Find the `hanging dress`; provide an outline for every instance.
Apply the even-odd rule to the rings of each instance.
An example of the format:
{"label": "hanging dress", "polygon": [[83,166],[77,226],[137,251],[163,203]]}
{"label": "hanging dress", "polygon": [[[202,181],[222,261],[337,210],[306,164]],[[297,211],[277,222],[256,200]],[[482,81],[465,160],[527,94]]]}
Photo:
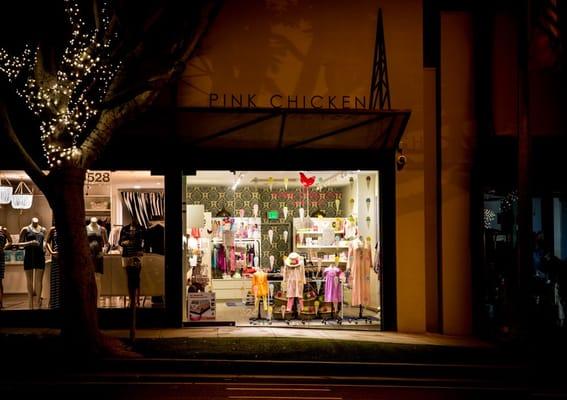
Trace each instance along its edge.
{"label": "hanging dress", "polygon": [[2,229],[0,229],[0,280],[4,279],[5,273],[5,257],[4,248],[6,244],[8,241],[7,233]]}
{"label": "hanging dress", "polygon": [[[58,262],[58,255],[52,255],[51,260],[50,287],[50,298],[49,307],[52,309],[57,309],[61,307],[63,300],[63,282],[62,271]],[[53,230],[53,234],[51,238],[51,247],[54,253],[59,251],[57,230]]]}
{"label": "hanging dress", "polygon": [[103,234],[102,230],[105,228],[100,227],[97,229],[92,227],[91,225],[87,225],[86,230],[92,259],[94,264],[95,272],[98,273],[103,274],[103,247],[104,245]]}
{"label": "hanging dress", "polygon": [[350,280],[352,291],[351,306],[366,305],[370,304],[370,272],[372,269],[371,250],[361,246],[359,247],[351,247],[349,250],[349,256]]}

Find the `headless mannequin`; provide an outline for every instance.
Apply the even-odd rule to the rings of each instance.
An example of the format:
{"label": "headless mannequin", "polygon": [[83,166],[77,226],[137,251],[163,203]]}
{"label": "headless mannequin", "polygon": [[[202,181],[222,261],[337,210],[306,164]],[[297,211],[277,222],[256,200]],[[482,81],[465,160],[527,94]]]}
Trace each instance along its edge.
{"label": "headless mannequin", "polygon": [[[89,242],[95,246],[94,254],[92,254],[95,265],[95,277],[97,289],[97,305],[100,299],[101,287],[101,277],[103,272],[102,268],[103,260],[99,258],[104,253],[108,246],[108,239],[106,229],[98,224],[98,219],[95,217],[91,217],[89,226],[87,224],[87,235],[89,235]],[[91,234],[95,238],[93,243],[91,241]]]}
{"label": "headless mannequin", "polygon": [[256,271],[253,275],[252,278],[253,291],[255,300],[255,310],[258,310],[260,298],[262,298],[264,311],[268,311],[268,302],[267,298],[269,290],[268,285],[267,277],[267,273],[258,267]]}
{"label": "headless mannequin", "polygon": [[12,244],[12,240],[10,235],[6,228],[0,225],[0,309],[3,308],[3,279],[5,268],[4,253],[4,249],[10,248]]}
{"label": "headless mannequin", "polygon": [[41,308],[42,304],[42,292],[43,276],[45,265],[44,244],[45,228],[39,224],[39,218],[33,217],[30,225],[22,228],[18,245],[24,247],[26,253],[24,259],[24,269],[27,283],[28,301],[28,305],[30,309],[34,308],[33,296],[37,296],[37,308]]}

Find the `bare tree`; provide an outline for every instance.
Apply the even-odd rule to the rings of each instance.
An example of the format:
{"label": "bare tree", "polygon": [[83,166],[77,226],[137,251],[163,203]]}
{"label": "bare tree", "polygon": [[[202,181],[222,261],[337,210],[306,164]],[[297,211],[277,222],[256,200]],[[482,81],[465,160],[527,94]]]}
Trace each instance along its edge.
{"label": "bare tree", "polygon": [[60,250],[60,261],[63,272],[65,297],[63,309],[62,335],[73,348],[96,354],[119,351],[120,347],[100,332],[98,324],[94,267],[90,256],[84,223],[85,213],[83,193],[86,172],[97,159],[119,126],[149,108],[163,89],[177,80],[185,69],[185,64],[193,56],[221,6],[221,1],[191,1],[176,10],[177,2],[151,2],[151,7],[131,1],[63,0],[70,30],[63,47],[47,46],[41,42],[28,44],[18,56],[0,49],[0,70],[11,88],[23,102],[22,107],[32,114],[38,125],[36,140],[40,140],[45,158],[44,162],[35,162],[28,143],[12,124],[9,114],[16,106],[0,98],[0,115],[3,132],[18,150],[27,173],[47,198],[56,219]]}

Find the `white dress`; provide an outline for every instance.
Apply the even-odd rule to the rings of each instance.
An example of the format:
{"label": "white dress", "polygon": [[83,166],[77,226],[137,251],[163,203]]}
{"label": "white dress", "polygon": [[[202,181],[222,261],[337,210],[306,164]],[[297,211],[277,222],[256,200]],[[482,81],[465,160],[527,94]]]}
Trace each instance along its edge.
{"label": "white dress", "polygon": [[298,267],[283,266],[283,281],[286,286],[286,294],[287,298],[296,297],[302,298],[303,294],[303,289],[306,282],[304,266],[302,262]]}

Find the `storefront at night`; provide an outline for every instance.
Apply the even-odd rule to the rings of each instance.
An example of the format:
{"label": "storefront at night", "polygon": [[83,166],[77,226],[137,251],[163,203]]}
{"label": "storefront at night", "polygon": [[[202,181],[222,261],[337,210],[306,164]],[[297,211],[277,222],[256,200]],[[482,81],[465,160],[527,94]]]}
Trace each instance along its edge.
{"label": "storefront at night", "polygon": [[[506,271],[515,251],[513,213],[515,205],[515,168],[519,161],[507,156],[499,162],[499,151],[512,152],[517,144],[500,146],[498,142],[515,134],[520,117],[512,113],[516,100],[512,69],[518,60],[508,43],[513,39],[515,13],[504,6],[479,15],[469,2],[387,1],[359,1],[355,7],[336,0],[305,8],[296,3],[227,1],[177,85],[166,92],[152,108],[118,130],[89,174],[85,187],[86,226],[96,258],[101,327],[128,327],[126,277],[121,268],[120,231],[134,223],[145,230],[138,327],[188,327],[214,325],[303,327],[307,328],[384,330],[414,333],[432,332],[453,335],[483,334],[504,324],[495,320],[497,277],[494,265]],[[4,137],[0,143],[0,177],[16,189],[21,182],[34,191],[31,208],[14,208],[9,201],[0,207],[0,226],[5,227],[16,247],[5,251],[4,294],[0,325],[57,326],[59,322],[57,281],[48,246],[42,252],[45,267],[25,262],[26,241],[38,234],[47,243],[53,222],[48,204],[26,174]],[[564,204],[558,192],[534,202],[543,231],[554,231],[548,212],[564,216]],[[563,251],[562,223],[556,222],[555,247]],[[383,43],[377,33],[379,8],[383,16]],[[372,99],[377,90],[384,96],[378,104]],[[494,32],[481,29],[489,23]]]}

